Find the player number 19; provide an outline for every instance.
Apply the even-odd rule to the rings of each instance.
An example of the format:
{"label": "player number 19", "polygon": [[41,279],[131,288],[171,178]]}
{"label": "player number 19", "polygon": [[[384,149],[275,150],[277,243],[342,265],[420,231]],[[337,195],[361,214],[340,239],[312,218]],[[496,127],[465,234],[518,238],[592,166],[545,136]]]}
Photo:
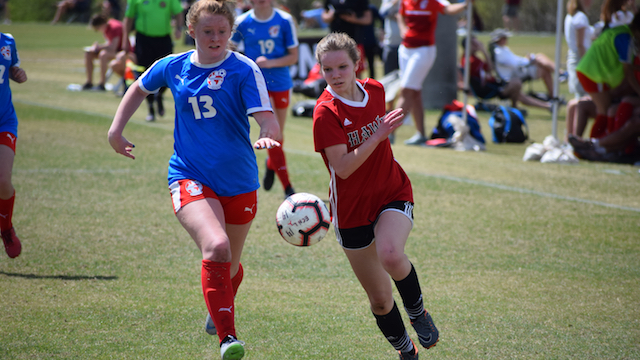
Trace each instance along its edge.
{"label": "player number 19", "polygon": [[[196,97],[189,97],[188,101],[191,105],[194,113],[194,117],[196,120],[200,120],[204,117],[205,118],[212,118],[216,116],[217,110],[213,106],[213,99],[207,95],[203,95],[198,98]],[[206,111],[202,112],[200,108],[200,104]]]}
{"label": "player number 19", "polygon": [[3,84],[4,82],[4,73],[6,69],[7,68],[3,65],[0,65],[0,84]]}
{"label": "player number 19", "polygon": [[261,49],[261,54],[263,54],[263,55],[272,53],[275,47],[275,42],[271,39],[267,39],[269,40],[259,40],[259,44]]}

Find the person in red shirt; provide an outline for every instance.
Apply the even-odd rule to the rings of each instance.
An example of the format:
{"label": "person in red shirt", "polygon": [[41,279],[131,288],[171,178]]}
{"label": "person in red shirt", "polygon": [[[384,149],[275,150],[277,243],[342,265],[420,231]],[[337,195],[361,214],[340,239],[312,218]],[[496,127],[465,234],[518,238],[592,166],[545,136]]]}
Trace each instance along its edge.
{"label": "person in red shirt", "polygon": [[[110,19],[101,13],[93,16],[90,22],[91,27],[97,32],[102,32],[106,41],[103,45],[96,42],[90,47],[85,48],[85,60],[86,82],[83,86],[82,90],[96,90],[105,91],[106,74],[111,60],[115,59],[117,53],[122,50],[123,40],[123,27],[122,22],[114,19]],[[98,59],[100,66],[100,82],[95,88],[93,85],[94,60]]]}
{"label": "person in red shirt", "polygon": [[406,114],[412,114],[417,132],[413,137],[404,142],[408,145],[423,145],[427,140],[424,127],[424,111],[422,103],[422,89],[423,83],[436,59],[435,32],[439,14],[454,15],[463,11],[466,7],[467,2],[452,4],[445,0],[402,0],[397,17],[400,30],[403,40],[398,50],[401,79],[401,92],[398,106],[404,109]]}
{"label": "person in red shirt", "polygon": [[[493,67],[491,63],[491,59],[482,43],[473,35],[470,42],[469,73],[470,71],[469,86],[474,95],[481,99],[489,99],[494,97],[498,97],[502,99],[510,99],[513,107],[517,107],[518,101],[522,102],[525,105],[538,107],[549,110],[551,109],[550,103],[535,98],[527,95],[522,92],[522,83],[519,78],[514,77],[508,82],[496,79],[493,75]],[[461,40],[463,55],[466,44],[466,37]],[[464,69],[465,65],[465,57],[461,56],[461,68]],[[459,88],[464,89],[462,82],[462,74],[460,74],[459,81]]]}
{"label": "person in red shirt", "polygon": [[438,342],[438,331],[424,305],[417,273],[404,251],[413,223],[413,196],[410,180],[394,157],[388,136],[402,124],[403,110],[398,108],[385,114],[384,88],[378,81],[371,79],[358,80],[356,74],[356,65],[360,59],[355,40],[343,33],[331,33],[319,42],[316,49],[316,57],[328,86],[317,101],[313,117],[314,150],[320,153],[330,174],[330,204],[335,234],[369,299],[371,309],[381,332],[399,353],[401,359],[418,359],[418,349],[408,335],[399,310],[392,295],[392,278],[399,292],[408,315],[423,347],[431,348]]}

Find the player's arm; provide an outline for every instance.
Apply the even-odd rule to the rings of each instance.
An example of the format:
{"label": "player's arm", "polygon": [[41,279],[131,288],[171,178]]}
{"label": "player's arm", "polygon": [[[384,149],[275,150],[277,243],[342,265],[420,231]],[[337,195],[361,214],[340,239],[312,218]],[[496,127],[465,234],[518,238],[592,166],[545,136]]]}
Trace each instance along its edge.
{"label": "player's arm", "polygon": [[122,135],[126,125],[135,112],[149,94],[145,92],[139,87],[139,81],[136,80],[127,91],[119,105],[108,133],[108,140],[113,149],[118,153],[135,160],[135,156],[131,154],[131,152],[135,146]]}
{"label": "player's arm", "polygon": [[373,17],[371,9],[367,9],[363,14],[363,15],[359,17],[354,13],[352,12],[339,15],[341,19],[347,22],[352,23],[358,25],[365,26],[370,25],[373,21]]}
{"label": "player's arm", "polygon": [[398,127],[402,125],[402,120],[404,116],[402,109],[395,109],[387,114],[382,120],[376,132],[372,135],[358,147],[351,152],[347,152],[348,149],[346,144],[341,144],[330,146],[324,149],[325,154],[331,166],[335,171],[337,176],[343,179],[347,178],[355,172],[366,160],[383,140],[387,139],[389,135]]}
{"label": "player's arm", "polygon": [[459,3],[450,4],[444,7],[442,11],[443,14],[448,15],[455,15],[460,13],[466,8],[467,4],[466,0],[465,2]]}
{"label": "player's arm", "polygon": [[268,59],[264,56],[258,57],[255,62],[259,67],[264,68],[274,68],[290,66],[296,64],[298,60],[298,46],[288,49],[288,54],[280,58]]}
{"label": "player's arm", "polygon": [[403,15],[400,12],[396,14],[396,18],[398,25],[401,37],[404,39],[407,31],[408,29]]}
{"label": "player's arm", "polygon": [[123,50],[128,53],[130,49],[129,34],[132,32],[134,23],[134,19],[129,17],[124,17],[123,22],[123,43],[122,41]]}
{"label": "player's arm", "polygon": [[280,127],[274,113],[270,111],[261,111],[251,114],[260,127],[260,132],[258,140],[254,144],[254,148],[259,149],[269,149],[280,145],[281,144],[275,140],[281,138],[280,133]]}
{"label": "player's arm", "polygon": [[27,81],[27,75],[24,69],[21,68],[17,66],[14,66],[10,68],[10,73],[9,75],[10,79],[18,83],[23,83]]}

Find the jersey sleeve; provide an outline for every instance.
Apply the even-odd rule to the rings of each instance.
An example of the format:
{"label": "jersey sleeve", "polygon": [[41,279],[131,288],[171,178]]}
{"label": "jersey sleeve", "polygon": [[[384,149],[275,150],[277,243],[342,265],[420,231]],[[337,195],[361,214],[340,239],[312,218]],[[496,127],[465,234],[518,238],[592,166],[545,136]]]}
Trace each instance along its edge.
{"label": "jersey sleeve", "polygon": [[149,94],[158,92],[160,88],[164,86],[168,86],[165,76],[166,69],[172,57],[166,57],[157,61],[149,68],[142,74],[138,80],[140,89]]}
{"label": "jersey sleeve", "polygon": [[180,0],[171,0],[170,7],[171,5],[171,14],[175,16],[180,14],[184,11],[183,10]]}
{"label": "jersey sleeve", "polygon": [[273,111],[270,102],[265,79],[259,67],[251,60],[245,56],[237,54],[238,55],[238,59],[246,64],[248,68],[240,86],[243,101],[247,115],[262,111]]}
{"label": "jersey sleeve", "polygon": [[284,38],[285,44],[288,49],[291,48],[297,47],[299,44],[297,36],[296,27],[293,19],[290,15],[289,17],[285,18],[285,20],[288,25],[284,31]]}
{"label": "jersey sleeve", "polygon": [[631,34],[627,33],[622,33],[617,35],[614,39],[614,45],[619,57],[619,61],[626,64],[631,64],[633,60],[634,46],[632,41]]}
{"label": "jersey sleeve", "polygon": [[16,44],[14,39],[11,40],[13,40],[11,44],[11,66],[9,67],[19,67],[20,65],[20,61],[18,53]]}
{"label": "jersey sleeve", "polygon": [[348,139],[345,138],[345,134],[337,115],[326,106],[320,104],[316,106],[314,113],[313,128],[314,146],[315,152],[321,152],[328,147],[343,144],[348,145]]}

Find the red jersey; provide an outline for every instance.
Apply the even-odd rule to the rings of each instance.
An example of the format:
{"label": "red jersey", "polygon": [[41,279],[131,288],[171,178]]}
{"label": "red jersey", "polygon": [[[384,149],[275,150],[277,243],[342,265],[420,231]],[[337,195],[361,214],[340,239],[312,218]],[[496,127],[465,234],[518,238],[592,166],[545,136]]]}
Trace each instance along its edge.
{"label": "red jersey", "polygon": [[122,22],[115,19],[109,19],[106,25],[104,32],[104,37],[110,42],[117,37],[119,37],[119,42],[116,51],[122,50],[123,38],[124,35]]}
{"label": "red jersey", "polygon": [[330,201],[333,223],[335,228],[345,229],[369,225],[375,221],[384,206],[394,201],[413,201],[412,190],[410,180],[401,167],[394,159],[389,139],[382,141],[362,165],[346,179],[338,177],[327,158],[324,149],[331,146],[345,144],[349,153],[357,148],[375,132],[385,114],[385,98],[383,85],[373,79],[359,80],[357,84],[365,93],[364,101],[358,102],[345,99],[336,94],[328,86],[317,101],[313,117],[314,150],[321,154],[330,174]]}
{"label": "red jersey", "polygon": [[[474,55],[470,55],[470,62],[469,66],[470,76],[480,79],[483,83],[488,82],[496,82],[495,78],[491,74],[489,65],[479,58]],[[464,68],[465,64],[465,58],[463,55],[461,58],[461,67]]]}
{"label": "red jersey", "polygon": [[403,45],[408,48],[414,48],[424,46],[435,45],[435,32],[438,18],[438,14],[442,12],[444,8],[450,4],[447,0],[402,0],[399,9],[399,14],[401,14],[408,29],[402,42]]}

